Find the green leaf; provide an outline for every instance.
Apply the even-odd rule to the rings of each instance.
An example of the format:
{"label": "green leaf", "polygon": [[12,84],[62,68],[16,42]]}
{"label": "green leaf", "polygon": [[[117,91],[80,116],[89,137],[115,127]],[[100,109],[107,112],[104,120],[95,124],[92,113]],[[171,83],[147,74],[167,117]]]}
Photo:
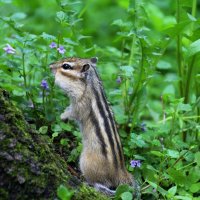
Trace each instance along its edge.
{"label": "green leaf", "polygon": [[138,138],[135,142],[138,147],[146,147],[147,144],[146,143],[144,140]]}
{"label": "green leaf", "polygon": [[132,189],[129,185],[126,184],[125,184],[118,186],[115,194],[116,199],[117,198],[120,198],[122,193],[129,192],[129,191],[133,191],[133,187]]}
{"label": "green leaf", "polygon": [[122,28],[130,27],[131,25],[131,23],[129,22],[125,22],[121,20],[123,19],[116,19],[118,20],[114,20],[112,24],[113,25],[115,25]]}
{"label": "green leaf", "polygon": [[197,19],[189,13],[187,13],[188,18],[192,21],[194,22],[198,20]]}
{"label": "green leaf", "polygon": [[155,183],[150,181],[146,181],[154,188],[157,188],[158,185]]}
{"label": "green leaf", "polygon": [[181,200],[194,200],[194,198],[183,196],[178,195],[174,197],[176,198],[174,199]]}
{"label": "green leaf", "polygon": [[61,126],[58,124],[54,124],[51,126],[51,130],[55,132],[61,132],[62,130]]}
{"label": "green leaf", "polygon": [[167,155],[172,158],[178,158],[180,156],[178,151],[174,150],[172,150],[168,149],[167,151]]}
{"label": "green leaf", "polygon": [[192,184],[190,188],[190,191],[193,193],[199,192],[200,190],[200,182],[198,183]]}
{"label": "green leaf", "polygon": [[54,138],[58,136],[60,134],[58,132],[54,132],[52,135],[52,138]]}
{"label": "green leaf", "polygon": [[48,34],[44,32],[43,32],[41,36],[44,40],[48,40],[53,41],[51,40],[56,40],[56,37],[52,35]]}
{"label": "green leaf", "polygon": [[132,200],[133,198],[133,197],[132,193],[128,192],[125,192],[121,194],[121,199],[124,200]]}
{"label": "green leaf", "polygon": [[157,65],[157,68],[160,69],[165,69],[163,70],[169,69],[173,66],[170,65],[172,64],[168,62],[163,60],[160,60]]}
{"label": "green leaf", "polygon": [[64,42],[68,44],[77,46],[78,44],[78,43],[74,41],[69,38],[64,38]]}
{"label": "green leaf", "polygon": [[158,170],[157,170],[151,165],[147,165],[146,168],[151,170],[155,172],[158,172]]}
{"label": "green leaf", "polygon": [[191,0],[181,0],[180,3],[181,6],[190,7],[192,6]]}
{"label": "green leaf", "polygon": [[167,194],[167,191],[162,188],[155,183],[148,180],[147,181],[152,187],[156,189],[164,196]]}
{"label": "green leaf", "polygon": [[200,168],[197,164],[197,166],[190,169],[190,172],[188,178],[189,178],[191,183],[194,184],[192,183],[197,183],[200,179]]}
{"label": "green leaf", "polygon": [[187,112],[192,110],[192,109],[191,105],[187,104],[179,103],[178,106],[178,110],[181,111],[186,111]]}
{"label": "green leaf", "polygon": [[183,171],[179,171],[175,169],[169,169],[168,172],[173,181],[177,184],[182,185],[186,184],[188,182],[187,178],[184,173]]}
{"label": "green leaf", "polygon": [[68,139],[61,139],[60,142],[61,145],[66,146],[68,145]]}
{"label": "green leaf", "polygon": [[66,21],[66,14],[62,11],[60,11],[56,13],[56,20],[60,23],[66,23],[67,19]]}
{"label": "green leaf", "polygon": [[16,12],[18,13],[14,13],[11,17],[12,20],[21,20],[25,18],[26,18],[27,15],[25,13],[21,12]]}
{"label": "green leaf", "polygon": [[188,49],[188,55],[187,53],[188,57],[190,57],[200,52],[200,39],[196,40],[195,42],[191,43]]}
{"label": "green leaf", "polygon": [[150,153],[159,157],[163,157],[164,156],[163,153],[162,153],[159,151],[150,151]]}
{"label": "green leaf", "polygon": [[134,71],[133,67],[129,66],[121,66],[120,68],[124,74],[124,75],[129,77],[132,76],[133,71]]}
{"label": "green leaf", "polygon": [[48,126],[43,126],[39,128],[39,133],[44,134],[46,134],[48,130]]}
{"label": "green leaf", "polygon": [[70,200],[74,193],[74,191],[70,190],[63,185],[60,185],[57,190],[57,196],[62,200]]}
{"label": "green leaf", "polygon": [[12,3],[12,0],[0,0],[0,3],[8,3],[6,4],[11,3]]}
{"label": "green leaf", "polygon": [[168,191],[167,194],[168,198],[171,198],[176,194],[177,190],[177,186],[173,186],[175,187],[171,187]]}
{"label": "green leaf", "polygon": [[175,89],[173,85],[170,85],[166,86],[163,92],[163,96],[165,94],[170,94],[174,95],[175,93]]}
{"label": "green leaf", "polygon": [[196,152],[195,155],[195,161],[199,167],[200,165],[200,152]]}
{"label": "green leaf", "polygon": [[186,20],[181,22],[178,24],[176,24],[164,30],[165,33],[170,35],[172,38],[178,36],[176,35],[184,31],[187,27],[189,25],[192,23],[191,20]]}
{"label": "green leaf", "polygon": [[72,130],[72,125],[68,123],[61,122],[60,125],[60,126],[63,130],[70,131]]}

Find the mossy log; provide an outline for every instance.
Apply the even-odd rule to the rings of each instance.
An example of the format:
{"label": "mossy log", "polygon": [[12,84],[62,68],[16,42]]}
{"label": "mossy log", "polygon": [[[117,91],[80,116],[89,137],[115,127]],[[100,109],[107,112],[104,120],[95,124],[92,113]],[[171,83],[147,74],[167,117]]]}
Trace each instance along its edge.
{"label": "mossy log", "polygon": [[39,135],[25,120],[21,111],[10,102],[8,93],[0,88],[0,200],[9,199],[19,200],[34,199],[57,199],[57,189],[60,184],[64,185],[75,190],[75,192],[72,199],[77,200],[109,199],[107,197],[95,191],[93,188],[89,187],[82,183],[77,178],[72,176],[68,171],[66,161],[55,152],[52,144],[47,136]]}

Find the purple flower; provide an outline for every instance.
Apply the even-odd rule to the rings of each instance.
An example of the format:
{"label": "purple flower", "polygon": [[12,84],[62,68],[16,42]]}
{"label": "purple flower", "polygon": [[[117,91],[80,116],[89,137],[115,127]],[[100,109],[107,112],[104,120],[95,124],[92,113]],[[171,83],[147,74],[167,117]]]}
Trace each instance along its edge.
{"label": "purple flower", "polygon": [[45,90],[47,90],[49,88],[48,84],[46,80],[42,80],[41,83],[41,87]]}
{"label": "purple flower", "polygon": [[147,131],[146,125],[143,121],[140,126],[141,126],[141,130],[144,132]]}
{"label": "purple flower", "polygon": [[8,44],[5,45],[7,46],[2,49],[8,54],[15,54],[16,50],[10,45]]}
{"label": "purple flower", "polygon": [[119,85],[121,82],[122,81],[120,76],[118,76],[118,79],[117,77],[116,81]]}
{"label": "purple flower", "polygon": [[58,50],[60,54],[64,54],[66,50],[65,50],[63,46],[58,46],[60,47],[56,49]]}
{"label": "purple flower", "polygon": [[51,48],[56,48],[57,46],[58,45],[54,42],[53,42],[48,46]]}
{"label": "purple flower", "polygon": [[136,167],[141,167],[141,161],[139,160],[132,160],[130,163],[131,167],[135,168]]}

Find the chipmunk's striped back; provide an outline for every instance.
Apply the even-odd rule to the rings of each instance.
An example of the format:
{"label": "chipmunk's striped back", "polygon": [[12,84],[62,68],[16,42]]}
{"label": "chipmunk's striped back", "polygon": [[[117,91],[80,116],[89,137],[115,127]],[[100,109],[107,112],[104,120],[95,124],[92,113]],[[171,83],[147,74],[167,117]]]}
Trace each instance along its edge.
{"label": "chipmunk's striped back", "polygon": [[69,96],[71,100],[71,104],[70,105],[61,116],[61,119],[74,119],[78,121],[83,137],[83,148],[80,159],[80,167],[83,174],[88,182],[98,188],[104,189],[107,188],[115,188],[120,184],[128,184],[133,185],[133,181],[132,177],[125,168],[124,159],[120,140],[113,115],[107,101],[103,87],[96,70],[96,66],[97,59],[95,58],[90,59],[70,58],[51,64],[51,68],[55,75],[55,81]]}
{"label": "chipmunk's striped back", "polygon": [[[116,170],[117,169],[119,168],[124,169],[124,159],[122,153],[122,149],[118,133],[114,119],[112,112],[110,108],[106,99],[104,91],[102,85],[95,68],[94,67],[95,77],[96,78],[98,83],[97,87],[94,87],[95,83],[94,81],[92,84],[92,88],[95,98],[96,106],[97,106],[96,110],[98,110],[98,115],[102,118],[103,124],[102,128],[99,124],[99,120],[95,119],[96,129],[97,129],[101,139],[102,145],[102,153],[107,159],[107,153],[106,147],[111,149],[113,161],[113,164]],[[108,139],[106,143],[103,138],[105,137],[104,134],[106,134]],[[94,118],[96,118],[95,115]]]}

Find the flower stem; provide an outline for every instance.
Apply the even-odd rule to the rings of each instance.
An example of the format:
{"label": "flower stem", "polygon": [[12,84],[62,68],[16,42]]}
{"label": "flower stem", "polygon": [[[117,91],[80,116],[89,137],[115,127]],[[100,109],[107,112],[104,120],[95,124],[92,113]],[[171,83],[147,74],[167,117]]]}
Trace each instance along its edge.
{"label": "flower stem", "polygon": [[42,102],[44,114],[46,114],[45,109],[45,89],[43,89],[42,92]]}
{"label": "flower stem", "polygon": [[22,75],[24,80],[24,84],[26,95],[27,101],[29,98],[29,96],[27,90],[27,79],[26,75],[25,62],[25,54],[26,53],[22,52]]}

